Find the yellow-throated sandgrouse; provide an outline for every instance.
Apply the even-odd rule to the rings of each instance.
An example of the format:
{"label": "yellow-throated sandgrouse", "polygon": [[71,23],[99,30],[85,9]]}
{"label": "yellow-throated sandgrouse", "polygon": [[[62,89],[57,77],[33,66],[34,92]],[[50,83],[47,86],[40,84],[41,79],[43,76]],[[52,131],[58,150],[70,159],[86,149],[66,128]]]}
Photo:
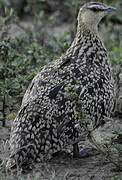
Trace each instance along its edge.
{"label": "yellow-throated sandgrouse", "polygon": [[70,86],[74,86],[78,95],[80,101],[82,105],[82,109],[85,114],[89,115],[92,123],[94,127],[99,127],[105,116],[109,117],[113,108],[114,100],[114,84],[111,70],[107,55],[107,52],[98,34],[98,25],[101,19],[110,12],[114,10],[114,7],[109,7],[101,3],[91,2],[82,6],[79,10],[77,32],[73,42],[72,42],[71,46],[62,57],[46,66],[43,69],[32,81],[24,96],[22,104],[12,127],[10,141],[10,157],[7,163],[7,168],[13,168],[16,164],[20,167],[32,161],[42,160],[50,156],[54,153],[60,151],[63,147],[71,142],[76,141],[79,136],[79,131],[77,131],[76,125],[79,120],[76,114],[76,103],[69,97],[67,89]]}

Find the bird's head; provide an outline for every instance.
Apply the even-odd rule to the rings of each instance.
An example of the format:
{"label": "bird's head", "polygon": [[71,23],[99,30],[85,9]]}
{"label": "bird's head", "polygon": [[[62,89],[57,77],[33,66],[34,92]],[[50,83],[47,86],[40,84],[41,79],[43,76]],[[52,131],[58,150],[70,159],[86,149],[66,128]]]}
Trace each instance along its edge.
{"label": "bird's head", "polygon": [[78,16],[78,24],[81,25],[82,23],[86,25],[89,30],[91,30],[95,28],[97,28],[98,25],[102,18],[108,14],[116,10],[116,8],[109,6],[106,5],[102,3],[94,2],[90,2],[85,4],[80,8]]}

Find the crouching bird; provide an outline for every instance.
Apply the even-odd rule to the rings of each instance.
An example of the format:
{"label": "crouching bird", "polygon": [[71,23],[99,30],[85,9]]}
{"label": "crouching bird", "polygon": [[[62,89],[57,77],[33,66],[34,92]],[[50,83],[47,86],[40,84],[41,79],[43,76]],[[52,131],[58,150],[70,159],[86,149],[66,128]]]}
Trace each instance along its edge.
{"label": "crouching bird", "polygon": [[68,87],[75,87],[77,94],[82,105],[82,109],[89,117],[94,127],[99,127],[105,116],[109,117],[113,108],[115,92],[114,89],[114,82],[112,77],[112,73],[106,50],[102,41],[98,33],[98,25],[101,19],[110,12],[114,11],[115,9],[104,4],[96,2],[90,2],[82,6],[79,11],[78,18],[78,22],[76,35],[70,47],[63,56],[62,56],[57,60],[44,67],[42,71],[33,79],[24,96],[21,107],[13,123],[10,139],[10,156],[7,163],[7,168],[12,168],[16,166],[20,168],[31,162],[48,159],[55,153],[62,150],[64,146],[65,146],[71,142],[76,142],[79,136],[79,132],[76,127],[77,122],[79,121],[78,116],[76,116],[76,104],[69,96]]}

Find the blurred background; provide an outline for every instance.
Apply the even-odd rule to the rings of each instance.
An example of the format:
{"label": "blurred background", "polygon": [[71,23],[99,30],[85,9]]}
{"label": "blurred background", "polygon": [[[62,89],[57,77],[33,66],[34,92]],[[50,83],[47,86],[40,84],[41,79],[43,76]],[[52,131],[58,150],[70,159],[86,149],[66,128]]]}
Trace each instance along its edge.
{"label": "blurred background", "polygon": [[[70,45],[75,35],[77,22],[76,19],[80,6],[84,3],[90,1],[84,0],[0,0],[0,121],[4,127],[5,125],[5,121],[10,119],[14,119],[18,110],[20,106],[23,95],[25,93],[26,89],[33,78],[41,69],[45,65],[53,60],[57,59],[61,54],[65,52]],[[122,0],[99,0],[99,2],[103,2],[109,5],[111,5],[117,8],[116,14],[111,15],[104,18],[99,26],[99,30],[102,37],[109,52],[110,59],[113,67],[120,67],[122,63]]]}

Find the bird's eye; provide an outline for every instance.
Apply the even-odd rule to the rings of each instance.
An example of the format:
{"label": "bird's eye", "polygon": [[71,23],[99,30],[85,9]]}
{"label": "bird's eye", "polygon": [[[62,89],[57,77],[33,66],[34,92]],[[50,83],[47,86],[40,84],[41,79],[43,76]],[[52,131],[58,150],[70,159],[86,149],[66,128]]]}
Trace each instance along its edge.
{"label": "bird's eye", "polygon": [[94,12],[99,12],[99,9],[94,7],[95,8],[90,9]]}

